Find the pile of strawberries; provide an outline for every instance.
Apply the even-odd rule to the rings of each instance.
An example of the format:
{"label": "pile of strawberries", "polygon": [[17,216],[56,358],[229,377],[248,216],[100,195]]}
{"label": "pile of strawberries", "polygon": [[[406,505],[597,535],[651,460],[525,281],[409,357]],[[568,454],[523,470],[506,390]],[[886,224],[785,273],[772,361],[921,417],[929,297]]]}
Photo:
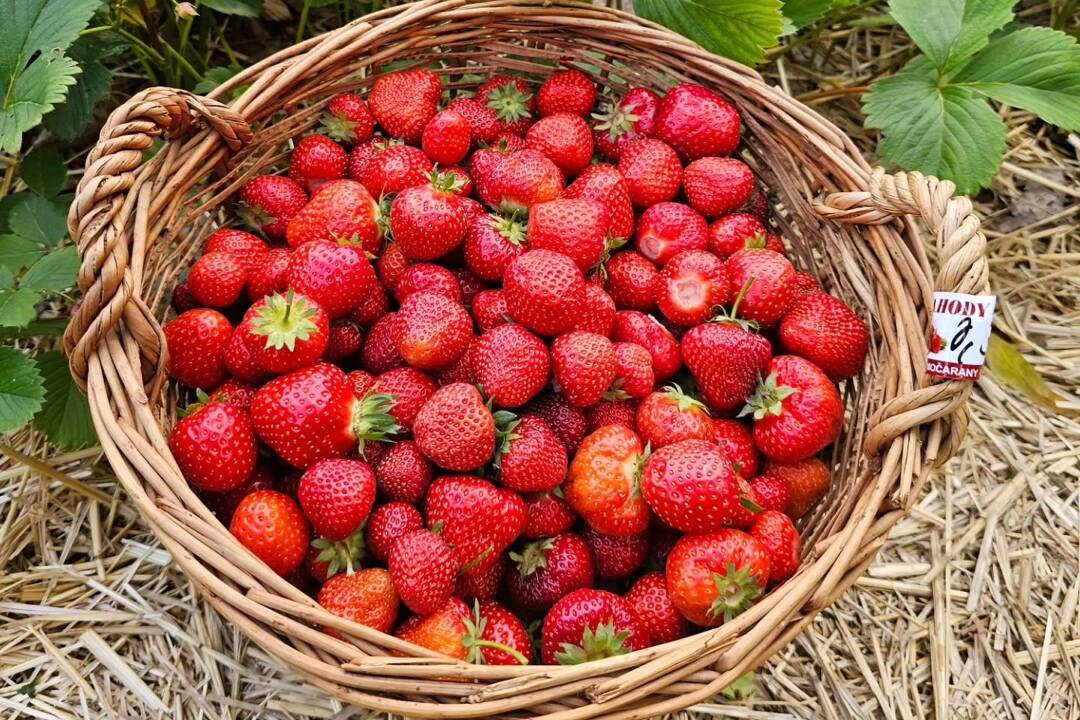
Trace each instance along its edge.
{"label": "pile of strawberries", "polygon": [[253,231],[217,229],[172,298],[179,315],[165,326],[173,378],[200,393],[170,433],[170,446],[182,472],[242,544],[332,612],[450,656],[480,663],[578,663],[667,642],[730,619],[798,570],[801,542],[793,520],[807,513],[828,488],[830,471],[816,456],[834,443],[845,415],[837,384],[861,372],[867,350],[867,328],[856,314],[788,261],[784,241],[770,230],[768,201],[748,165],[731,156],[740,141],[740,114],[728,100],[701,85],[681,84],[663,96],[637,86],[596,115],[597,89],[585,74],[571,69],[556,72],[536,90],[519,77],[493,76],[472,95],[446,101],[439,74],[422,69],[381,75],[365,98],[347,93],[330,99],[322,131],[296,139],[288,174],[256,176],[241,189],[239,214]]}

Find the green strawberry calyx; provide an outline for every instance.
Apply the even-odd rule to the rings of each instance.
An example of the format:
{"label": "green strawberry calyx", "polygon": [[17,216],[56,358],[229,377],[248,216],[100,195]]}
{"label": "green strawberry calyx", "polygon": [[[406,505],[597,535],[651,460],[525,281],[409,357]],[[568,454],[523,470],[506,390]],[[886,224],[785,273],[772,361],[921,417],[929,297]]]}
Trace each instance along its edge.
{"label": "green strawberry calyx", "polygon": [[513,413],[504,409],[491,413],[496,425],[496,445],[492,465],[497,470],[501,470],[501,460],[510,450],[513,442],[521,437],[514,431],[520,422],[519,418]]}
{"label": "green strawberry calyx", "polygon": [[684,392],[680,385],[674,383],[666,386],[662,392],[671,401],[677,403],[679,410],[684,412],[691,409],[698,409],[708,414],[708,410],[704,404],[699,400]]}
{"label": "green strawberry calyx", "polygon": [[276,293],[267,297],[265,305],[258,310],[253,322],[252,331],[254,335],[265,337],[265,348],[279,350],[286,348],[289,352],[293,351],[297,342],[307,341],[318,328],[313,319],[319,313],[319,308],[305,296],[289,290],[286,295]]}
{"label": "green strawberry calyx", "polygon": [[487,648],[498,650],[509,655],[522,665],[528,664],[528,659],[522,653],[506,644],[482,638],[487,626],[487,620],[480,612],[479,602],[475,600],[472,615],[464,620],[466,632],[462,639],[463,646],[467,649],[466,662],[474,664],[485,664],[482,649]]}
{"label": "green strawberry calyx", "polygon": [[441,173],[436,165],[430,175],[430,184],[435,191],[450,194],[457,194],[466,186],[466,179],[452,171],[442,171]]}
{"label": "green strawberry calyx", "polygon": [[547,555],[554,547],[554,538],[547,538],[526,544],[521,553],[511,552],[508,557],[517,564],[520,576],[524,579],[532,575],[538,570],[547,567]]}
{"label": "green strawberry calyx", "polygon": [[391,411],[396,404],[398,398],[391,394],[369,392],[356,404],[353,415],[352,427],[359,444],[359,449],[362,455],[366,443],[384,441],[401,432],[402,428]]}
{"label": "green strawberry calyx", "polygon": [[332,139],[338,142],[345,143],[353,143],[356,138],[356,123],[347,119],[344,113],[340,113],[334,114],[326,112],[321,121],[322,133],[327,135]]}
{"label": "green strawberry calyx", "polygon": [[762,588],[757,579],[750,572],[750,567],[736,568],[734,561],[729,561],[726,573],[712,573],[717,592],[717,596],[707,613],[712,618],[723,617],[724,622],[729,622],[733,618],[752,606],[754,602],[762,593]]}
{"label": "green strawberry calyx", "polygon": [[772,373],[760,383],[754,393],[748,400],[746,404],[740,411],[739,416],[751,415],[755,421],[761,420],[768,415],[780,416],[783,412],[783,401],[797,392],[796,388],[781,385],[777,385],[776,373]]}
{"label": "green strawberry calyx", "polygon": [[641,498],[643,494],[642,489],[642,478],[645,467],[652,453],[651,442],[648,442],[635,462],[634,472],[631,481],[631,499]]}
{"label": "green strawberry calyx", "polygon": [[737,314],[740,306],[750,289],[755,279],[752,275],[745,282],[741,288],[734,301],[730,310],[726,310],[721,309],[709,322],[715,322],[736,325],[744,330],[751,331],[757,330],[758,326],[756,321],[739,318]]}
{"label": "green strawberry calyx", "polygon": [[507,242],[516,247],[522,246],[526,241],[527,237],[525,227],[514,214],[510,216],[495,216],[490,218],[490,224]]}
{"label": "green strawberry calyx", "polygon": [[311,546],[318,551],[315,561],[328,563],[327,574],[328,579],[343,571],[350,576],[360,565],[360,560],[367,555],[364,537],[364,528],[365,522],[357,531],[344,540],[335,542],[325,538],[318,538],[311,542]]}
{"label": "green strawberry calyx", "polygon": [[514,123],[521,120],[530,118],[531,114],[528,109],[528,103],[532,96],[528,93],[522,92],[515,83],[511,82],[491,90],[488,94],[488,107],[494,111],[499,119],[508,123]]}
{"label": "green strawberry calyx", "polygon": [[620,103],[612,103],[606,107],[603,112],[591,114],[593,118],[599,121],[594,127],[597,131],[607,131],[612,143],[622,135],[635,129],[640,117],[624,108]]}
{"label": "green strawberry calyx", "polygon": [[762,249],[766,248],[767,242],[767,235],[757,231],[753,236],[747,239],[745,245],[747,249]]}
{"label": "green strawberry calyx", "polygon": [[624,630],[616,632],[612,622],[598,624],[595,629],[586,626],[583,631],[581,644],[562,643],[562,651],[555,654],[556,663],[563,665],[572,665],[615,656],[625,654],[630,650],[624,645],[629,636],[629,632]]}

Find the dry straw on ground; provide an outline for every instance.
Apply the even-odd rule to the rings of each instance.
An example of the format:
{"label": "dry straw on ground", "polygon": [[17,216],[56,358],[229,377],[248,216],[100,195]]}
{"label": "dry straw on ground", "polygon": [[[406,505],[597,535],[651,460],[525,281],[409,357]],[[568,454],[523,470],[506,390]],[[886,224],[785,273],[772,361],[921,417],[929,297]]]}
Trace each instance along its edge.
{"label": "dry straw on ground", "polygon": [[[1010,148],[1001,175],[979,206],[988,219],[993,286],[999,297],[995,328],[1017,346],[1063,399],[1057,412],[1039,406],[985,374],[972,400],[973,420],[966,446],[932,482],[911,517],[899,524],[870,572],[836,604],[822,613],[800,638],[757,674],[758,689],[749,701],[699,706],[685,716],[767,719],[792,718],[1039,718],[1049,720],[1080,718],[1080,334],[1080,138],[1061,136],[1024,113],[1008,113]],[[343,708],[275,664],[214,613],[170,562],[113,482],[96,449],[50,455],[37,438],[24,434],[4,440],[15,452],[0,461],[0,718],[245,718],[366,717],[365,711]],[[772,79],[824,112],[851,135],[873,145],[860,128],[857,90],[910,57],[911,47],[889,28],[833,31],[779,57],[769,69]]]}

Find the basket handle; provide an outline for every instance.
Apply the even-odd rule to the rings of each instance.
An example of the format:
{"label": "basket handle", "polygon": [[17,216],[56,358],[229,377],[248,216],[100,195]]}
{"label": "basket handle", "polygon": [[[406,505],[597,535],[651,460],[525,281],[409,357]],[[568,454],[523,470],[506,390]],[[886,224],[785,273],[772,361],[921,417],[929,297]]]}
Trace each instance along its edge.
{"label": "basket handle", "polygon": [[129,262],[132,209],[128,197],[144,159],[144,153],[158,137],[173,139],[210,128],[233,153],[252,139],[252,130],[245,119],[222,103],[181,90],[154,86],[138,93],[111,113],[86,161],[86,168],[68,215],[69,233],[77,244],[82,261],[77,282],[84,296],[74,309],[64,337],[64,346],[75,380],[85,392],[89,360],[100,342],[123,320],[126,328],[137,340],[148,366],[158,368],[150,382],[155,383],[163,376],[167,352],[160,326],[142,299],[135,296]]}
{"label": "basket handle", "polygon": [[[969,198],[955,195],[955,184],[916,172],[903,172],[890,175],[879,167],[872,170],[866,191],[830,193],[813,206],[821,217],[837,222],[867,225],[887,224],[907,216],[918,216],[936,239],[939,270],[933,284],[934,290],[972,294],[988,294],[989,288],[986,240]],[[869,454],[876,454],[891,441],[915,427],[941,420],[947,423],[946,451],[938,456],[947,459],[965,435],[969,419],[966,405],[974,383],[961,381],[935,382],[925,375],[922,386],[894,398],[879,409],[872,418],[864,447]],[[923,343],[927,342],[928,333],[923,333]]]}

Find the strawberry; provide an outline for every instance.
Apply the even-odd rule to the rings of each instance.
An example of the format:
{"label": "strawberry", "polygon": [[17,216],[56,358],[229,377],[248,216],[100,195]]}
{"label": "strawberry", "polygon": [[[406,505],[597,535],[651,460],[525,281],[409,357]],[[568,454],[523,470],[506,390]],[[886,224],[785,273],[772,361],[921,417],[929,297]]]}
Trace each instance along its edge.
{"label": "strawberry", "polygon": [[744,288],[740,292],[742,299],[740,306],[741,316],[762,326],[769,326],[780,320],[792,302],[794,291],[794,268],[784,256],[772,250],[755,248],[738,251],[727,259],[727,265],[733,288]]}
{"label": "strawberry", "polygon": [[654,450],[675,443],[686,440],[713,440],[713,423],[704,404],[683,392],[678,385],[671,385],[660,391],[652,392],[639,404],[636,416],[636,427],[643,440],[651,445]]}
{"label": "strawberry", "polygon": [[705,626],[716,626],[728,621],[750,607],[762,594],[769,578],[769,555],[759,541],[743,531],[725,528],[712,532],[684,536],[674,547],[668,557],[665,575],[668,592],[674,605],[684,617],[694,624]]}
{"label": "strawberry", "polygon": [[478,604],[474,610],[471,621],[467,623],[468,631],[462,643],[467,649],[466,661],[475,664],[502,665],[527,665],[532,654],[532,646],[531,639],[522,621],[505,608],[491,600]]}
{"label": "strawberry", "polygon": [[493,600],[498,594],[503,586],[503,580],[506,574],[508,563],[506,555],[500,555],[495,563],[485,568],[475,568],[469,571],[459,574],[454,595],[468,602]]}
{"label": "strawberry", "polygon": [[766,510],[776,510],[782,512],[787,512],[791,501],[791,490],[786,481],[771,475],[761,475],[754,478],[750,481],[751,493],[756,504]]}
{"label": "strawberry", "polygon": [[596,100],[596,88],[592,81],[581,71],[574,69],[556,71],[543,83],[536,95],[536,105],[541,117],[547,117],[559,113],[568,113],[587,118]]}
{"label": "strawberry", "polygon": [[660,276],[654,264],[638,252],[632,251],[624,251],[613,256],[605,265],[607,277],[605,287],[619,310],[637,310],[648,313],[655,307],[657,290],[660,284]]}
{"label": "strawberry", "polygon": [[638,404],[631,400],[602,400],[586,410],[587,431],[591,433],[607,425],[621,425],[630,429],[635,430],[635,416]]}
{"label": "strawberry", "polygon": [[705,217],[714,218],[736,211],[748,201],[755,186],[753,173],[745,163],[734,158],[702,157],[688,164],[684,170],[683,180],[685,192],[690,205]]}
{"label": "strawberry", "polygon": [[421,145],[424,152],[433,162],[445,165],[452,165],[463,160],[468,153],[472,140],[469,122],[454,110],[447,109],[436,114],[428,121],[423,130]]}
{"label": "strawberry", "polygon": [[565,180],[558,166],[544,154],[531,148],[509,153],[491,167],[490,174],[477,189],[483,188],[481,196],[487,203],[509,214],[522,213],[528,210],[532,205],[556,199],[564,189]]}
{"label": "strawberry", "polygon": [[225,380],[224,353],[232,334],[233,329],[227,318],[215,310],[199,308],[186,311],[164,325],[164,333],[169,353],[170,375],[179,382],[193,388],[209,390]]}
{"label": "strawberry", "polygon": [[350,176],[360,181],[372,196],[381,198],[387,195],[398,193],[408,188],[428,184],[434,167],[428,157],[418,148],[408,145],[387,145],[382,149],[377,149],[367,162],[362,164],[359,160],[355,163],[355,173],[350,172]]}
{"label": "strawberry", "polygon": [[781,512],[767,510],[758,514],[755,522],[750,531],[751,536],[758,540],[769,557],[769,582],[779,584],[794,574],[800,565],[801,551],[801,540],[795,525],[789,517]]}
{"label": "strawberry", "polygon": [[296,248],[311,240],[345,240],[356,243],[365,250],[374,253],[379,249],[378,205],[363,185],[352,180],[335,180],[323,184],[307,204],[292,217],[288,224],[286,235],[289,247]]}
{"label": "strawberry", "polygon": [[563,487],[566,501],[592,527],[607,534],[625,536],[641,534],[648,526],[651,514],[640,492],[640,477],[645,458],[642,442],[634,431],[619,425],[608,425],[595,431],[582,441],[571,463],[568,477]]}
{"label": "strawberry", "polygon": [[654,130],[655,137],[667,142],[683,156],[691,160],[707,156],[725,156],[731,154],[738,144],[741,128],[741,122],[738,110],[719,94],[701,86],[687,83],[677,86],[668,92],[662,101],[656,115]]}
{"label": "strawberry", "polygon": [[381,373],[406,364],[397,349],[395,340],[398,313],[388,313],[373,324],[367,333],[361,353],[361,363],[364,368],[374,373]]}
{"label": "strawberry", "polygon": [[666,318],[674,324],[685,327],[697,325],[709,319],[717,308],[725,304],[730,292],[730,282],[724,263],[706,250],[686,250],[672,257],[663,267],[657,292],[657,305]]}
{"label": "strawberry", "polygon": [[584,295],[577,319],[572,330],[580,331],[607,337],[611,334],[616,312],[615,303],[599,284],[591,282],[586,284]]}
{"label": "strawberry", "polygon": [[246,281],[247,273],[242,262],[234,254],[223,252],[210,252],[199,258],[189,270],[187,285],[192,295],[197,302],[205,306],[223,308],[233,304],[241,297]]}
{"label": "strawberry", "polygon": [[495,112],[499,122],[500,132],[508,132],[518,135],[523,135],[530,124],[535,112],[535,101],[531,89],[525,81],[519,78],[495,75],[479,87],[476,94],[476,99]]}
{"label": "strawberry", "polygon": [[377,261],[377,273],[383,286],[393,294],[396,290],[397,285],[411,263],[397,243],[391,242],[386,245]]}
{"label": "strawberry", "polygon": [[386,396],[370,395],[361,400],[354,395],[352,385],[345,373],[334,365],[318,363],[274,379],[258,390],[252,402],[252,417],[258,437],[284,460],[296,468],[307,468],[322,459],[344,456],[359,443],[382,440],[400,429],[386,411],[390,401]]}
{"label": "strawberry", "polygon": [[413,505],[399,501],[391,501],[376,508],[365,527],[365,539],[367,547],[378,561],[385,563],[388,559],[392,549],[397,540],[411,532],[423,529],[423,519],[421,513]]}
{"label": "strawberry", "polygon": [[182,282],[175,285],[171,294],[170,305],[178,315],[193,309],[200,308],[199,304],[191,293],[189,286],[186,282]]}
{"label": "strawberry", "polygon": [[618,169],[626,181],[632,203],[635,207],[646,208],[658,203],[672,200],[678,193],[682,183],[682,168],[677,153],[667,143],[651,138],[644,138],[629,142],[622,148],[618,162]]}
{"label": "strawberry", "polygon": [[250,336],[251,325],[242,323],[234,329],[224,351],[223,360],[226,368],[233,379],[253,384],[260,384],[267,379],[267,372],[257,364],[249,347],[249,342],[254,343]]}
{"label": "strawberry", "polygon": [[341,146],[325,135],[313,134],[304,137],[297,142],[291,157],[289,176],[296,181],[309,192],[314,192],[328,181],[343,178],[346,172],[349,156]]}
{"label": "strawberry", "polygon": [[462,383],[452,383],[441,388],[425,403],[415,421],[413,429],[415,440],[425,455],[441,467],[455,471],[468,471],[478,468],[489,460],[494,452],[495,438],[495,422],[476,387]]}
{"label": "strawberry", "polygon": [[607,232],[609,249],[616,247],[632,235],[634,224],[634,216],[627,183],[617,169],[612,165],[600,163],[585,168],[563,192],[561,197],[569,199],[591,200],[599,203],[606,209],[608,218]]}
{"label": "strawberry", "polygon": [[718,418],[713,420],[713,439],[724,453],[736,473],[745,479],[749,480],[757,474],[759,463],[758,453],[754,445],[750,430],[740,421]]}
{"label": "strawberry", "polygon": [[608,226],[608,216],[604,206],[595,201],[562,198],[534,205],[530,208],[527,233],[530,247],[534,249],[545,249],[560,253],[572,259],[584,273],[600,262],[605,251]]}
{"label": "strawberry", "polygon": [[641,399],[651,392],[655,381],[651,356],[646,349],[636,343],[618,342],[613,345],[615,354],[616,374],[610,389],[605,394],[605,398],[618,400],[630,398]]}
{"label": "strawberry", "polygon": [[574,331],[557,337],[552,346],[552,363],[555,377],[567,399],[576,406],[587,407],[599,401],[615,379],[616,367],[614,347],[608,338],[591,332]]}
{"label": "strawberry", "polygon": [[545,421],[537,415],[522,415],[521,417],[506,421],[501,429],[500,437],[501,443],[496,452],[496,462],[499,473],[499,481],[503,486],[520,493],[553,490],[565,479],[567,468],[567,452],[559,438]]}
{"label": "strawberry", "polygon": [[789,492],[789,500],[785,511],[792,517],[798,519],[805,515],[827,493],[830,483],[830,470],[819,458],[811,457],[804,460],[790,463],[767,461],[763,470],[764,475],[780,479],[786,484]]}
{"label": "strawberry", "polygon": [[793,301],[804,295],[823,291],[819,282],[814,276],[802,271],[796,271],[793,283],[794,291],[794,297]]}
{"label": "strawberry", "polygon": [[719,218],[709,226],[708,235],[708,246],[713,253],[722,259],[726,259],[738,251],[747,248],[759,236],[764,237],[767,233],[767,228],[762,222],[752,215],[745,213],[733,213]]}
{"label": "strawberry", "polygon": [[688,632],[687,622],[676,608],[668,592],[664,574],[660,572],[651,572],[639,578],[625,595],[626,600],[648,630],[653,643],[657,645],[673,641],[686,636]]}
{"label": "strawberry", "polygon": [[389,400],[389,411],[397,424],[406,431],[411,430],[416,416],[422,407],[438,388],[435,382],[427,375],[413,368],[405,367],[389,370],[379,375],[373,384],[371,392],[386,396]]}
{"label": "strawberry", "polygon": [[643,564],[648,553],[650,539],[648,532],[631,536],[615,536],[602,534],[590,527],[586,527],[581,536],[589,547],[593,558],[596,578],[606,580],[622,579],[633,575]]}
{"label": "strawberry", "polygon": [[646,463],[641,481],[643,496],[653,512],[668,525],[678,530],[694,533],[713,531],[729,524],[739,502],[739,489],[734,472],[728,460],[716,445],[708,441],[695,439],[676,442],[653,452]]}
{"label": "strawberry", "polygon": [[243,186],[240,192],[241,208],[240,214],[251,227],[256,227],[269,238],[280,241],[285,240],[288,223],[297,212],[307,204],[308,196],[303,187],[293,179],[285,176],[266,175],[255,177]]}
{"label": "strawberry", "polygon": [[651,136],[655,122],[655,116],[661,101],[660,97],[651,88],[635,87],[629,90],[619,102],[613,103],[601,113],[591,116],[597,121],[594,125],[594,142],[602,155],[612,161],[618,161],[626,144],[635,140]]}
{"label": "strawberry", "polygon": [[307,552],[310,535],[308,524],[299,506],[286,494],[271,490],[256,490],[245,497],[237,507],[230,522],[229,530],[244,546],[280,576],[287,576],[299,568]]}
{"label": "strawberry", "polygon": [[612,328],[611,336],[614,341],[635,343],[644,347],[650,352],[656,382],[661,382],[674,376],[682,366],[679,345],[671,333],[652,316],[635,310],[625,310],[616,313]]}
{"label": "strawberry", "polygon": [[635,246],[640,253],[655,264],[662,266],[679,253],[691,250],[706,250],[708,242],[708,225],[705,219],[695,210],[684,204],[672,202],[662,202],[653,205],[643,212],[639,218],[635,237]]}
{"label": "strawberry", "polygon": [[526,523],[521,536],[530,539],[534,539],[554,536],[569,530],[577,518],[573,510],[561,496],[561,490],[557,488],[553,491],[536,493],[525,496]]}
{"label": "strawberry", "polygon": [[751,330],[743,323],[732,319],[738,308],[738,299],[730,316],[692,328],[682,338],[682,358],[695,378],[700,392],[711,408],[721,413],[740,408],[754,391],[759,380],[765,373],[772,356],[771,347],[767,340]]}
{"label": "strawberry", "polygon": [[344,540],[357,531],[369,515],[375,499],[376,485],[375,475],[368,464],[357,460],[337,459],[326,459],[316,463],[305,471],[298,489],[298,501],[318,535],[335,542]]}
{"label": "strawberry", "polygon": [[377,283],[376,275],[361,245],[348,241],[311,241],[296,248],[290,256],[286,276],[289,287],[320,306],[332,320],[350,314],[368,294],[374,291]]}
{"label": "strawberry", "polygon": [[169,434],[169,447],[184,477],[198,489],[213,491],[228,491],[242,485],[254,470],[257,453],[254,430],[248,412],[239,406],[218,402],[210,402],[180,419]]}
{"label": "strawberry", "polygon": [[353,93],[341,93],[334,96],[328,101],[322,121],[322,131],[333,140],[350,146],[368,141],[373,136],[375,119],[364,99]]}
{"label": "strawberry", "polygon": [[210,235],[207,239],[204,249],[204,256],[213,253],[224,253],[232,255],[238,260],[247,273],[260,262],[262,254],[271,248],[259,237],[243,230],[228,228],[221,228]]}
{"label": "strawberry", "polygon": [[483,205],[469,197],[475,186],[473,179],[466,169],[458,165],[451,165],[443,168],[442,173],[451,179],[453,188],[458,197],[458,203],[466,217],[470,219],[473,215],[485,213]]}
{"label": "strawberry", "polygon": [[429,527],[440,528],[441,535],[451,546],[459,564],[466,571],[490,567],[507,547],[520,535],[525,523],[525,503],[518,494],[507,489],[499,488],[477,476],[442,476],[432,484],[425,499],[424,512]]}
{"label": "strawberry", "polygon": [[472,218],[469,222],[464,241],[464,254],[466,266],[480,279],[493,282],[501,281],[507,267],[512,260],[527,251],[525,229],[519,221],[512,217],[504,217],[486,213]]}
{"label": "strawberry", "polygon": [[317,600],[320,605],[334,614],[384,633],[390,633],[396,619],[400,602],[388,572],[381,568],[368,568],[352,574],[338,574],[329,579],[319,592]]}
{"label": "strawberry", "polygon": [[393,200],[390,213],[390,227],[397,246],[410,261],[432,260],[442,256],[454,249],[463,241],[468,221],[457,202],[457,197],[452,190],[453,179],[445,175],[434,175],[429,184],[413,186],[404,190]]}
{"label": "strawberry", "polygon": [[249,411],[251,402],[256,391],[256,387],[239,381],[235,379],[229,379],[218,386],[209,397],[209,401],[233,405]]}
{"label": "strawberry", "polygon": [[329,329],[327,349],[324,354],[324,358],[329,361],[339,362],[346,361],[360,351],[363,343],[363,333],[356,323],[350,319],[341,319],[332,322]]}
{"label": "strawberry", "polygon": [[422,292],[411,295],[402,303],[394,325],[394,342],[398,351],[408,364],[414,367],[427,370],[439,370],[450,366],[465,352],[472,337],[472,322],[466,310],[460,304],[434,293]]}
{"label": "strawberry", "polygon": [[360,181],[363,174],[371,160],[377,155],[389,147],[400,143],[394,140],[379,136],[377,136],[358,144],[351,151],[347,168],[347,174],[350,179]]}
{"label": "strawberry", "polygon": [[453,597],[433,613],[425,616],[414,616],[402,623],[395,633],[398,638],[458,660],[464,660],[468,652],[464,644],[464,639],[469,632],[467,624],[470,620],[471,616],[468,606],[458,598]]}
{"label": "strawberry", "polygon": [[257,256],[248,274],[247,287],[248,298],[252,301],[257,301],[265,296],[287,291],[288,286],[287,275],[288,263],[292,252],[287,248],[273,248]]}
{"label": "strawberry", "polygon": [[593,557],[586,542],[579,536],[572,533],[563,533],[558,535],[528,543],[518,552],[510,552],[510,558],[514,563],[507,578],[507,590],[514,606],[526,612],[537,613],[546,611],[561,598],[577,589],[591,587],[594,580]]}
{"label": "strawberry", "polygon": [[498,117],[493,110],[474,98],[458,98],[449,103],[446,109],[456,113],[465,119],[468,124],[472,141],[481,144],[492,144],[501,131]]}
{"label": "strawberry", "polygon": [[482,332],[487,332],[498,326],[512,322],[509,318],[504,294],[501,290],[483,290],[477,294],[472,303],[472,312],[477,324]]}
{"label": "strawberry", "polygon": [[865,323],[841,300],[821,292],[805,294],[792,303],[779,325],[779,338],[785,352],[803,357],[817,365],[835,382],[853,377],[862,370],[868,347],[868,335]]}
{"label": "strawberry", "polygon": [[[240,502],[248,495],[257,490],[273,489],[275,482],[275,476],[266,465],[257,463],[255,468],[249,476],[239,485],[228,491],[197,492],[207,506],[223,524],[227,526]],[[220,400],[215,400],[211,402],[225,402]]]}
{"label": "strawberry", "polygon": [[322,307],[306,296],[290,290],[286,295],[276,294],[265,297],[252,305],[248,310],[238,330],[245,330],[244,339],[253,361],[263,371],[278,374],[292,371],[312,364],[321,358],[329,344],[329,319]]}
{"label": "strawberry", "polygon": [[442,84],[439,75],[429,70],[417,69],[380,75],[376,80],[368,96],[370,110],[381,127],[391,136],[413,144],[419,143],[426,123],[435,115],[442,92]]}
{"label": "strawberry", "polygon": [[364,370],[355,370],[348,373],[347,378],[352,386],[355,397],[361,399],[364,397],[374,384],[375,380],[375,376]]}
{"label": "strawberry", "polygon": [[574,324],[585,293],[585,283],[583,274],[574,261],[564,255],[547,250],[539,249],[529,251],[512,261],[506,270],[504,278],[504,294],[509,314],[513,319],[539,335],[554,336],[569,330]]}
{"label": "strawberry", "polygon": [[542,153],[554,163],[567,175],[574,176],[588,166],[592,158],[593,148],[592,134],[588,125],[581,117],[567,113],[558,113],[543,118],[530,127],[526,136],[527,146]]}
{"label": "strawberry", "polygon": [[451,271],[455,277],[462,295],[462,301],[467,307],[471,307],[473,301],[477,295],[488,287],[486,283],[465,268],[456,268]]}
{"label": "strawberry", "polygon": [[473,350],[473,361],[478,380],[487,395],[499,407],[517,407],[523,405],[533,398],[547,385],[550,367],[548,352],[543,341],[520,325],[508,324],[493,328],[477,340]]}
{"label": "strawberry", "polygon": [[433,474],[431,466],[414,441],[402,441],[392,445],[378,460],[374,465],[378,486],[381,494],[390,500],[408,503],[418,503],[423,497],[433,478]]}
{"label": "strawberry", "polygon": [[562,393],[548,393],[535,400],[529,407],[529,412],[536,414],[543,418],[553,430],[567,449],[568,453],[573,454],[586,434],[586,422],[584,412],[579,408],[575,407],[569,403]]}
{"label": "strawberry", "polygon": [[651,643],[648,631],[626,600],[610,592],[583,588],[564,596],[551,609],[546,616],[542,633],[542,654],[544,663],[570,665],[619,655],[648,647]]}
{"label": "strawberry", "polygon": [[440,295],[456,303],[462,303],[464,299],[459,281],[453,272],[441,266],[430,263],[418,263],[407,267],[396,284],[394,290],[394,295],[399,302],[403,302],[410,296],[419,292],[427,292]]}
{"label": "strawberry", "polygon": [[741,414],[752,414],[754,421],[753,435],[755,443],[764,455],[774,461],[789,463],[807,459],[822,450],[835,440],[843,423],[844,407],[838,392],[825,373],[812,363],[798,356],[782,355],[773,358],[769,365],[768,377],[760,382],[755,393],[747,402]]}
{"label": "strawberry", "polygon": [[452,596],[459,567],[459,563],[452,548],[443,537],[429,530],[422,529],[413,531],[403,536],[393,545],[388,560],[389,571],[394,587],[401,599],[411,610],[419,615],[429,615],[439,610]]}
{"label": "strawberry", "polygon": [[439,372],[436,376],[437,383],[441,386],[453,383],[463,383],[473,385],[478,385],[472,354],[472,349],[477,339],[473,337],[466,350],[458,360],[449,367]]}

